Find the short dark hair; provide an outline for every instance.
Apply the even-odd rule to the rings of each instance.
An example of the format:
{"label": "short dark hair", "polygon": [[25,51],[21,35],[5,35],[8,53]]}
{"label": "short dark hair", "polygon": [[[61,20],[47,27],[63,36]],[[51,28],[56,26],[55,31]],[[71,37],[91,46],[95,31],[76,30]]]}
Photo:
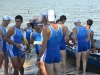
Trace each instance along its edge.
{"label": "short dark hair", "polygon": [[61,20],[59,19],[57,19],[56,22],[57,23]]}
{"label": "short dark hair", "polygon": [[14,18],[16,19],[20,19],[22,23],[23,21],[23,17],[20,15],[18,15]]}
{"label": "short dark hair", "polygon": [[89,19],[88,18],[87,23],[90,27],[93,23],[93,20]]}
{"label": "short dark hair", "polygon": [[61,15],[63,16],[60,16],[60,21],[66,20],[66,16],[65,15]]}

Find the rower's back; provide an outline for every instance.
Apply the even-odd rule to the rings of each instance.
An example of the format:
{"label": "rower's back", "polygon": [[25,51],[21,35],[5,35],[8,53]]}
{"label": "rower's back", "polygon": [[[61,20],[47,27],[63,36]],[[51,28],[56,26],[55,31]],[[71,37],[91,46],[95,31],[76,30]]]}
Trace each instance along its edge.
{"label": "rower's back", "polygon": [[59,24],[55,24],[55,15],[53,10],[49,10],[48,14],[48,18],[49,24],[47,27],[49,32],[48,36],[49,36],[47,41],[46,50],[46,55],[45,62],[50,64],[53,63],[59,63],[60,61],[60,43],[63,35],[62,30],[62,26]]}
{"label": "rower's back", "polygon": [[48,51],[46,52],[51,51],[58,51],[59,50],[59,46],[62,38],[61,39],[62,35],[62,27],[58,24],[52,24],[48,26],[50,30],[50,34],[49,38],[47,42],[47,49]]}

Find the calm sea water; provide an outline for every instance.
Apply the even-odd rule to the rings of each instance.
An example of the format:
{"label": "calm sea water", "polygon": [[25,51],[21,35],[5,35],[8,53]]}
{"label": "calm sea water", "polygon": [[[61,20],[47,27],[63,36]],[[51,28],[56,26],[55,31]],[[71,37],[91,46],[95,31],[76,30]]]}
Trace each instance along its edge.
{"label": "calm sea water", "polygon": [[[83,26],[84,25],[86,24],[86,20],[89,19],[93,19],[94,22],[92,28],[94,32],[95,36],[96,39],[100,40],[100,32],[99,34],[100,30],[99,31],[100,27],[99,25],[100,23],[100,12],[99,14],[100,7],[99,2],[100,4],[100,0],[0,0],[0,24],[2,20],[2,18],[4,15],[8,15],[12,17],[14,19],[15,16],[19,14],[23,16],[24,20],[23,25],[22,23],[22,27],[25,27],[26,26],[26,22],[28,22],[29,18],[32,18],[34,16],[41,16],[41,12],[45,12],[49,9],[54,9],[56,13],[57,17],[58,20],[59,16],[64,15],[66,15],[67,19],[66,24],[65,22],[66,27],[67,25],[70,31],[71,31],[74,26],[74,24],[73,24],[75,19],[77,19],[77,18],[81,20]],[[12,20],[9,26],[14,25],[14,20]]]}

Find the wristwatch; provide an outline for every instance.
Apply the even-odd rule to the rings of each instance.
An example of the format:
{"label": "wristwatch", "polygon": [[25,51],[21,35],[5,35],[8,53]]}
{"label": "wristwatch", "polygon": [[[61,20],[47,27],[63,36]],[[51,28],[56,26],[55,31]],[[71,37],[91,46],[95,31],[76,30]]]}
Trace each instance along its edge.
{"label": "wristwatch", "polygon": [[37,61],[40,61],[39,57],[38,59],[37,57]]}

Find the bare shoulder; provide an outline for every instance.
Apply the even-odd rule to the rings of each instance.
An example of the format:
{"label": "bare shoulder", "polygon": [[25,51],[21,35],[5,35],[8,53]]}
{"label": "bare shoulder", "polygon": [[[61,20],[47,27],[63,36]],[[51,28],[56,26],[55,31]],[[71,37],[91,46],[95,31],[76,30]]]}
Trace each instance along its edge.
{"label": "bare shoulder", "polygon": [[50,30],[48,26],[45,26],[43,29],[43,33],[48,33],[46,34],[50,33]]}
{"label": "bare shoulder", "polygon": [[13,34],[14,32],[14,26],[13,26],[9,28],[7,32],[7,34]]}
{"label": "bare shoulder", "polygon": [[78,29],[75,27],[72,29],[76,31]]}
{"label": "bare shoulder", "polygon": [[13,26],[9,28],[8,31],[14,31],[14,26]]}
{"label": "bare shoulder", "polygon": [[64,26],[64,30],[68,30],[68,27],[66,26]]}

